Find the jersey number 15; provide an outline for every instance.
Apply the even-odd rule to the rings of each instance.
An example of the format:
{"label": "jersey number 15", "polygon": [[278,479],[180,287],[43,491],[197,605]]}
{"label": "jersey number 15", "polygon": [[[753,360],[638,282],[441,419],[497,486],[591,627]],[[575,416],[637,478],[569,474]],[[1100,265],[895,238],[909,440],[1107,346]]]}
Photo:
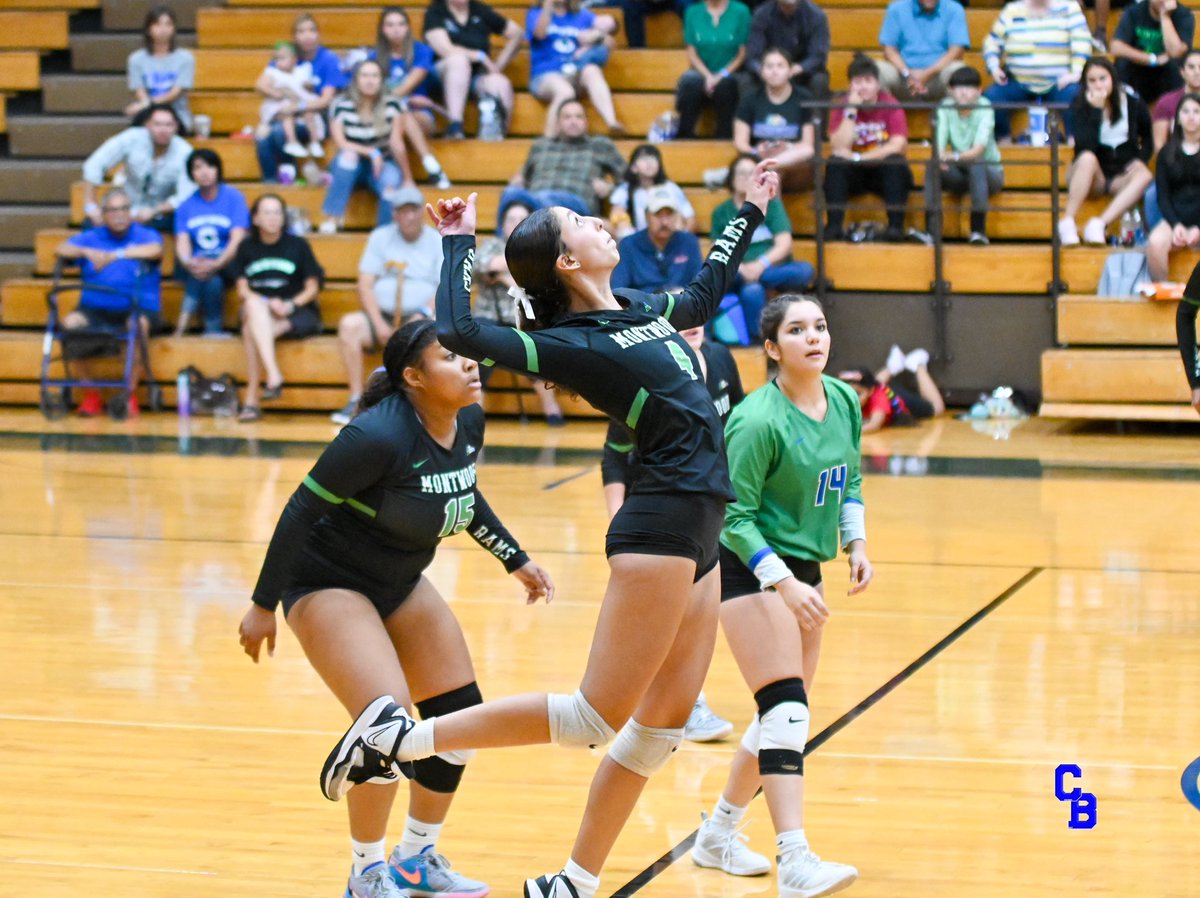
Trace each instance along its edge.
{"label": "jersey number 15", "polygon": [[438,534],[438,538],[444,538],[461,532],[469,526],[473,518],[475,499],[473,492],[465,495],[450,497],[445,506],[445,517],[442,529]]}
{"label": "jersey number 15", "polygon": [[846,484],[847,474],[847,464],[841,464],[821,471],[814,505],[819,507],[824,505],[828,491],[836,491],[841,494]]}

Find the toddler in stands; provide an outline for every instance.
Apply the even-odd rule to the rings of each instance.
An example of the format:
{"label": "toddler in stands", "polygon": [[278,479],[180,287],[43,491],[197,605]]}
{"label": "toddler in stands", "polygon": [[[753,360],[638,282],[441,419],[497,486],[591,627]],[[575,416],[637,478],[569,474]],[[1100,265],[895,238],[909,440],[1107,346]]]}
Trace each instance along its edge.
{"label": "toddler in stands", "polygon": [[[304,158],[311,156],[318,158],[325,156],[322,142],[325,132],[323,117],[308,107],[319,98],[309,88],[312,76],[311,67],[308,63],[298,64],[295,46],[285,40],[275,45],[272,61],[265,69],[259,81],[278,96],[269,96],[261,103],[258,135],[261,139],[267,135],[273,122],[280,122],[286,138],[284,151],[293,157]],[[297,116],[301,117],[313,139],[306,148],[297,138],[295,122]]]}

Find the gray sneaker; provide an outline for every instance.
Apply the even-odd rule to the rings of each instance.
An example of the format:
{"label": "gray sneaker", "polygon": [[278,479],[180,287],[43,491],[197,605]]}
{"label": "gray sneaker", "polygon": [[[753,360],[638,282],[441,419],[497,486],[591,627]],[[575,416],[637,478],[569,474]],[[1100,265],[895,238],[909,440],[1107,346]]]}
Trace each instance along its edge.
{"label": "gray sneaker", "polygon": [[409,898],[409,893],[397,886],[389,872],[389,867],[382,862],[377,862],[358,876],[350,875],[345,892],[344,898]]}
{"label": "gray sneaker", "polygon": [[400,846],[396,846],[388,862],[388,867],[394,882],[400,887],[407,890],[415,898],[482,898],[490,892],[488,884],[472,880],[452,870],[449,862],[444,856],[433,851],[431,845],[418,854],[406,858],[400,855]]}
{"label": "gray sneaker", "polygon": [[343,426],[349,423],[354,416],[357,409],[358,403],[358,399],[352,399],[340,410],[331,414],[330,418],[332,422]]}
{"label": "gray sneaker", "polygon": [[734,727],[732,723],[717,716],[707,704],[702,692],[698,697],[693,709],[685,726],[684,739],[695,742],[708,742],[720,740],[731,734]]}

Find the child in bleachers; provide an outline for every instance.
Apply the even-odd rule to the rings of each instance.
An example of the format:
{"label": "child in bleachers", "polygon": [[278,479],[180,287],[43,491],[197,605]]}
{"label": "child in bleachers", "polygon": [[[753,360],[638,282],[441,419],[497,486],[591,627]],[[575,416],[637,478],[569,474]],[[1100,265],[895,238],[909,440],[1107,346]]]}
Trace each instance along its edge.
{"label": "child in bleachers", "polygon": [[658,185],[664,185],[675,195],[676,210],[682,218],[681,230],[692,232],[695,226],[695,211],[681,188],[666,175],[661,154],[657,147],[651,144],[644,144],[635,148],[621,184],[617,185],[610,196],[610,219],[618,237],[622,238],[647,227],[646,210],[650,189]]}
{"label": "child in bleachers", "polygon": [[[266,67],[260,77],[260,89],[265,97],[260,107],[260,122],[256,136],[263,138],[268,137],[273,123],[278,122],[282,127],[286,141],[283,150],[289,155],[299,158],[325,156],[322,142],[325,132],[323,117],[310,108],[319,98],[309,89],[311,80],[311,66],[298,64],[295,46],[287,41],[280,41],[275,46],[271,64]],[[307,147],[298,140],[296,130],[296,116],[301,118],[312,139]]]}

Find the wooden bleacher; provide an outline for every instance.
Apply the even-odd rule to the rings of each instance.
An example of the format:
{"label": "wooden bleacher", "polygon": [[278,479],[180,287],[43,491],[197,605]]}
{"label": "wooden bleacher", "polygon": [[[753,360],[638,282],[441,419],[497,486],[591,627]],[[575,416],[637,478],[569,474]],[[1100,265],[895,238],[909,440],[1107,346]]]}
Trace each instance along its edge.
{"label": "wooden bleacher", "polygon": [[[252,199],[271,188],[318,220],[322,187],[269,187],[260,182],[252,141],[230,136],[257,121],[259,101],[252,88],[274,42],[288,35],[297,10],[311,10],[318,18],[324,44],[338,49],[372,44],[379,8],[365,0],[227,0],[225,7],[198,10],[197,84],[192,109],[213,117],[215,137],[193,142],[221,152],[227,176]],[[1161,344],[1162,304],[1122,303],[1081,296],[1064,297],[1058,308],[1060,337],[1070,347],[1047,353],[1042,365],[1049,414],[1079,408],[1094,413],[1117,397],[1137,404],[1140,415],[1166,415],[1187,398],[1171,339]],[[1006,190],[993,200],[988,232],[997,242],[986,248],[950,242],[945,248],[943,276],[956,294],[1047,295],[1052,281],[1049,153],[1044,149],[1005,147]],[[344,402],[343,374],[332,330],[341,314],[358,307],[353,283],[367,230],[375,223],[376,198],[360,192],[351,200],[345,233],[310,238],[330,280],[321,300],[327,334],[304,342],[280,344],[280,359],[290,383],[280,408],[335,410]],[[459,191],[479,192],[481,230],[491,226],[503,184],[518,169],[543,124],[544,106],[526,94],[529,54],[522,49],[509,70],[519,93],[509,140],[481,148],[475,141],[434,141],[434,150]],[[73,231],[53,228],[37,236],[37,277],[6,283],[0,296],[0,402],[37,402],[36,368],[54,247]],[[678,16],[663,14],[651,18],[648,49],[631,50],[620,40],[607,69],[620,116],[632,134],[644,133],[657,115],[673,106],[674,83],[687,66]],[[0,0],[0,91],[36,88],[39,50],[66,47],[66,9],[99,7],[99,0]],[[914,244],[834,244],[826,248],[827,275],[838,291],[927,293],[934,278],[932,251]],[[703,170],[728,163],[734,152],[725,142],[703,140],[662,144],[667,172],[684,187],[697,211],[698,229],[705,235],[712,210],[727,194],[702,187]],[[845,86],[845,68],[857,47],[875,51],[885,0],[822,0],[830,18],[833,47],[829,64],[834,89]],[[154,365],[171,403],[173,373],[189,362],[209,373],[245,373],[240,341],[187,337],[155,340]],[[1061,278],[1075,291],[1086,291],[1098,281],[1107,250],[1084,248],[1063,253]],[[797,239],[795,257],[814,261],[817,226],[810,193],[784,197]],[[923,182],[930,130],[928,113],[910,112],[910,162],[917,185]],[[979,49],[1000,0],[982,0],[966,12],[974,46],[966,61],[982,68]],[[521,387],[501,373],[488,396],[488,411],[517,412]],[[966,235],[968,208],[946,203],[946,234],[952,238]],[[763,365],[758,351],[742,351],[738,358],[749,385],[761,381]],[[180,304],[179,284],[164,280],[164,318],[174,320]],[[866,197],[849,219],[882,218],[882,206]],[[49,16],[34,29],[6,27],[5,16]],[[404,0],[419,34],[427,0]],[[81,186],[76,183],[71,196],[71,223],[82,220]],[[525,6],[510,1],[496,6],[515,21],[523,22]],[[1173,262],[1173,277],[1185,277],[1196,258],[1179,255]],[[922,225],[919,194],[910,202],[909,224]],[[236,327],[236,301],[227,303],[226,325]],[[626,157],[641,140],[629,139],[618,143]],[[1064,186],[1068,150],[1058,169],[1059,187]],[[1098,373],[1107,365],[1126,372],[1117,378]],[[1081,221],[1101,207],[1091,202],[1080,215]],[[1137,380],[1128,397],[1121,394],[1122,385]],[[1024,115],[1016,114],[1015,130],[1025,127]],[[0,133],[4,126],[3,96],[0,92]],[[536,399],[526,396],[523,407],[536,409]],[[1076,384],[1080,371],[1087,376],[1087,387]],[[604,9],[620,19],[620,9]]]}
{"label": "wooden bleacher", "polygon": [[[1040,415],[1052,417],[1195,422],[1196,415],[1190,404],[1190,391],[1182,367],[1175,336],[1176,302],[1149,300],[1138,297],[1107,297],[1077,294],[1060,295],[1057,306],[1058,341],[1064,346],[1045,352],[1041,360],[1043,397]],[[1173,263],[1172,278],[1178,278],[1181,274]]]}

